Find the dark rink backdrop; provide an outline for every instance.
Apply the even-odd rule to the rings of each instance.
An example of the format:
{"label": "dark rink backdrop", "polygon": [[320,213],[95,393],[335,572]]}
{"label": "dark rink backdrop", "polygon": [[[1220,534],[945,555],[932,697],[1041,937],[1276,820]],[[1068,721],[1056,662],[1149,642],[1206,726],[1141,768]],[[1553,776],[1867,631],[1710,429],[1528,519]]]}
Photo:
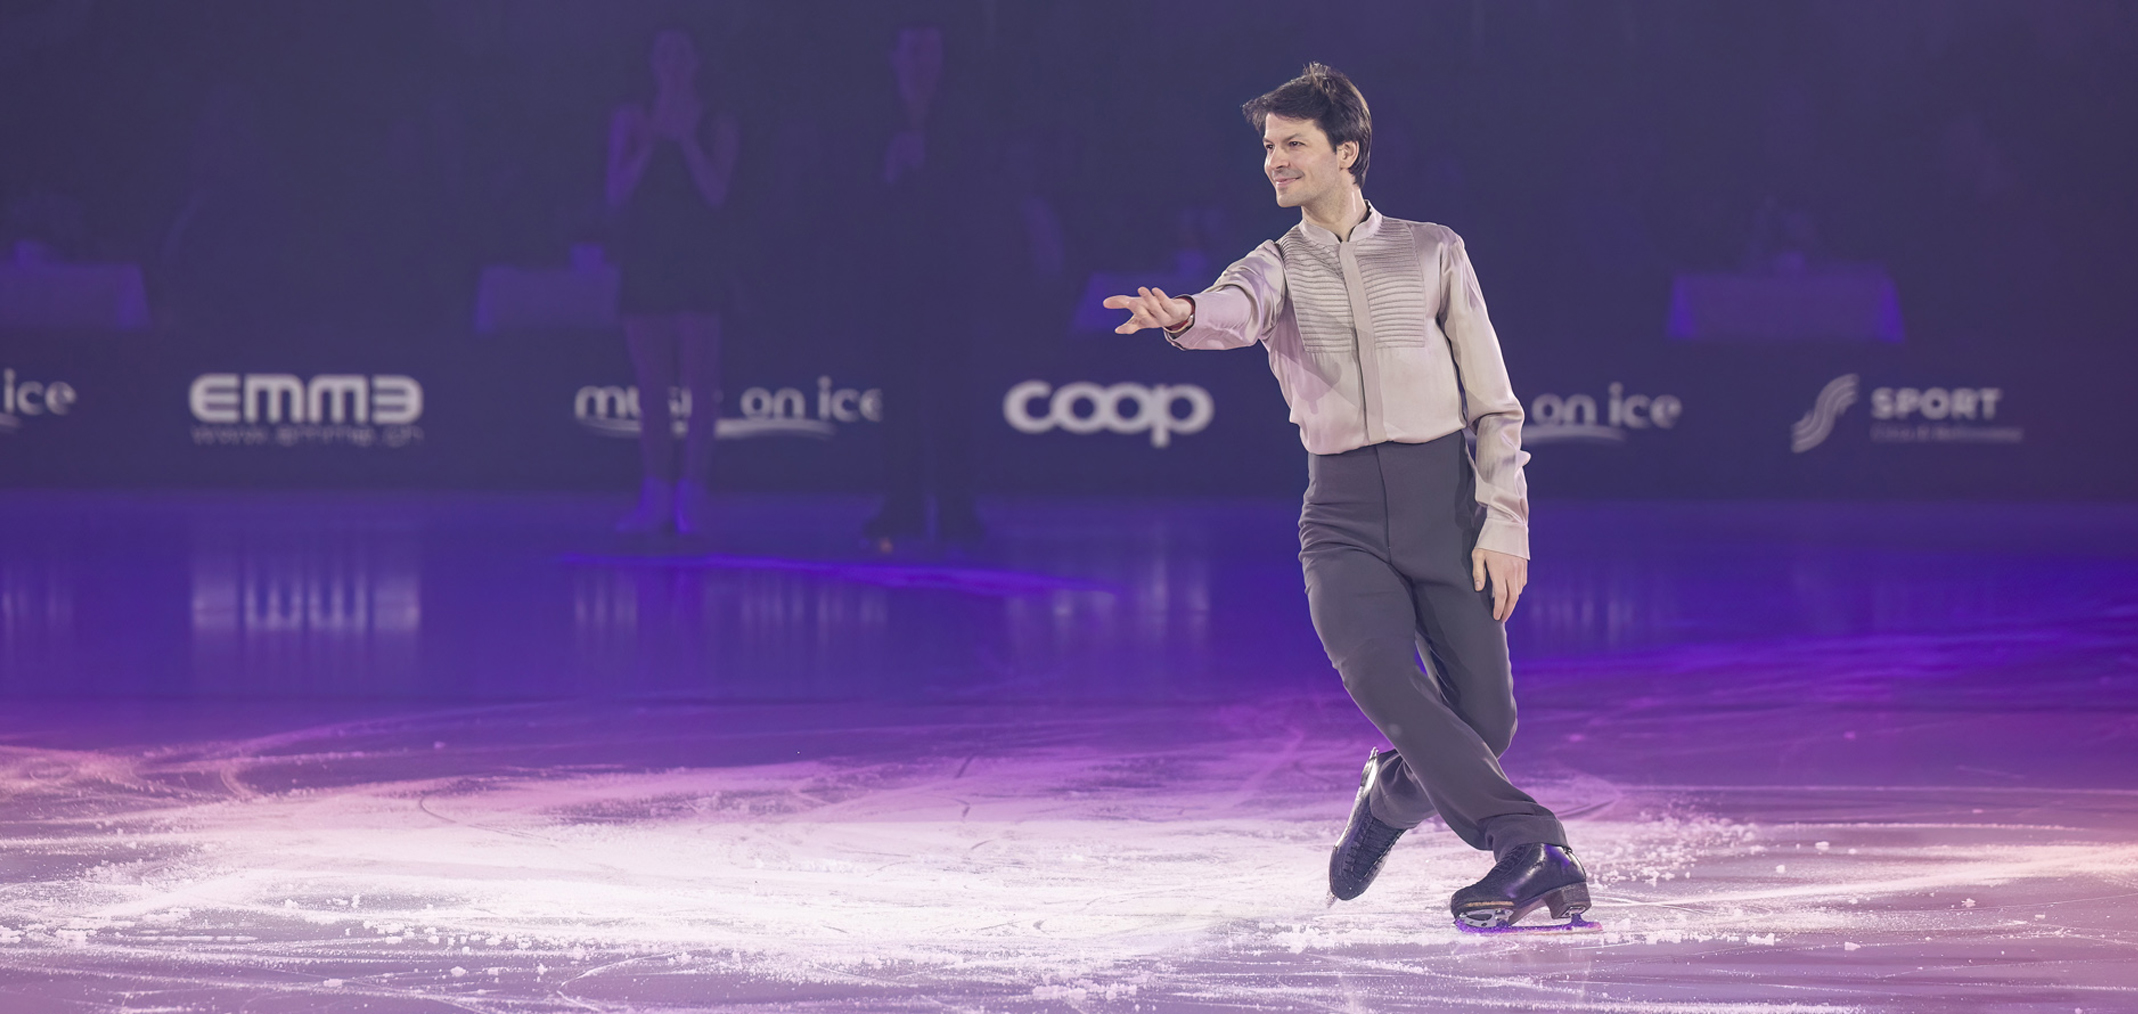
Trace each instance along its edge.
{"label": "dark rink backdrop", "polygon": [[1260,352],[1178,353],[1153,335],[1115,336],[1096,298],[1139,283],[1191,291],[1296,218],[1272,205],[1239,104],[1320,59],[1354,76],[1376,113],[1368,196],[1387,215],[1446,223],[1466,237],[1529,420],[1530,482],[1539,495],[2132,497],[2138,200],[2138,5],[2089,3],[1264,2],[618,3],[489,0],[123,3],[11,0],[0,19],[0,482],[10,486],[622,489],[632,485],[639,399],[617,330],[602,178],[607,119],[617,103],[651,94],[645,56],[659,27],[687,28],[706,57],[702,94],[741,120],[741,170],[726,214],[742,266],[726,331],[721,405],[717,485],[732,490],[866,490],[878,483],[881,420],[904,407],[882,393],[884,314],[880,168],[897,109],[887,54],[901,24],[939,23],[949,55],[940,115],[964,136],[948,258],[966,282],[937,296],[932,321],[970,344],[976,465],[984,491],[1295,493],[1305,459]]}

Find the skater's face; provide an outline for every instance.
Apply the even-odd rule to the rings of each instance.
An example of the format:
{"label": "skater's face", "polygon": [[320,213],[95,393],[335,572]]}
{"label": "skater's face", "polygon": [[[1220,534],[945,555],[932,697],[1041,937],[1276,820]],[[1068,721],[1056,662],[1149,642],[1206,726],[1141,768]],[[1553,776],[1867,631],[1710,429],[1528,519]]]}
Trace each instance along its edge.
{"label": "skater's face", "polygon": [[1264,140],[1265,154],[1265,173],[1272,183],[1277,204],[1282,207],[1298,207],[1353,185],[1347,170],[1356,157],[1357,146],[1349,142],[1332,148],[1326,135],[1313,120],[1292,118],[1271,114],[1265,118]]}

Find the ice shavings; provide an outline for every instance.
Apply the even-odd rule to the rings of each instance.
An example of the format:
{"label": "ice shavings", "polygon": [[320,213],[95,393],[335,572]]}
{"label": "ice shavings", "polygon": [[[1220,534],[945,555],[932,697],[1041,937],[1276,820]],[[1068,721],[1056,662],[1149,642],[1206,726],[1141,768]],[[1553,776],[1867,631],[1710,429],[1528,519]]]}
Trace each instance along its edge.
{"label": "ice shavings", "polygon": [[[104,826],[85,836],[48,826],[42,872],[0,895],[0,925],[19,927],[0,968],[48,963],[62,946],[77,959],[162,952],[198,970],[290,962],[358,990],[389,990],[505,1012],[510,998],[568,996],[599,1005],[655,982],[768,982],[847,990],[929,982],[1050,1003],[1156,1004],[1160,997],[1284,1006],[1314,995],[1242,968],[1432,979],[1476,1009],[1686,1010],[1668,1003],[1602,998],[1522,964],[1557,952],[1599,962],[1630,948],[1719,962],[1738,949],[1861,947],[1951,932],[1963,912],[1929,893],[2112,879],[2136,857],[2131,846],[2044,838],[1910,844],[1914,831],[1848,829],[1862,856],[1815,848],[1844,834],[1830,826],[1726,819],[1727,792],[1641,794],[1585,776],[1533,782],[1539,797],[1566,813],[1593,876],[1601,934],[1545,941],[1460,937],[1446,925],[1445,895],[1483,872],[1484,859],[1438,828],[1407,835],[1367,897],[1330,907],[1322,878],[1358,761],[1346,744],[1317,741],[1244,715],[1233,738],[1123,750],[1059,738],[973,763],[970,753],[623,771],[564,767],[352,780],[283,792],[106,793]],[[108,846],[114,829],[142,845],[126,861],[62,862],[64,850]],[[1795,853],[1788,878],[1767,874],[1778,851]],[[242,762],[215,760],[239,782],[259,778]],[[1789,1003],[1701,1006],[1772,1014]],[[280,756],[318,756],[299,742],[285,742]],[[470,999],[461,987],[496,990],[496,1001]],[[2020,919],[2026,933],[2063,929]]]}

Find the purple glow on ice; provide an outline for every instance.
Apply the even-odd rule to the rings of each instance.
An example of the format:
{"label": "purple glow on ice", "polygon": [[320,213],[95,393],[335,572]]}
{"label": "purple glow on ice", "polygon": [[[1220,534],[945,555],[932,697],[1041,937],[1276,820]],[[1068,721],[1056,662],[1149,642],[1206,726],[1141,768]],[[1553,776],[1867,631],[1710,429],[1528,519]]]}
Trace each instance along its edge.
{"label": "purple glow on ice", "polygon": [[732,505],[749,554],[630,557],[594,531],[611,505],[450,499],[306,514],[247,499],[170,502],[59,497],[15,501],[0,526],[0,672],[20,691],[64,679],[92,701],[14,697],[0,713],[0,816],[9,882],[0,889],[0,1010],[447,1009],[497,1014],[754,1006],[766,1010],[1567,1010],[1625,1013],[2116,1009],[2138,1002],[2129,873],[2138,862],[2138,792],[2127,757],[2138,625],[2137,516],[2122,508],[1779,505],[1544,505],[1537,578],[1511,630],[1524,713],[1508,771],[1565,818],[1592,876],[1594,930],[1466,934],[1448,924],[1447,897],[1490,865],[1437,827],[1406,836],[1365,898],[1327,906],[1324,869],[1373,734],[1344,695],[1304,620],[1289,503],[1231,502],[1007,505],[988,557],[968,565],[850,562],[839,503]]}
{"label": "purple glow on ice", "polygon": [[868,563],[721,554],[669,555],[595,554],[567,554],[562,562],[576,566],[698,570],[766,571],[807,575],[889,588],[951,591],[984,596],[1003,597],[1069,591],[1116,592],[1119,588],[1109,584],[1006,569],[894,563]]}

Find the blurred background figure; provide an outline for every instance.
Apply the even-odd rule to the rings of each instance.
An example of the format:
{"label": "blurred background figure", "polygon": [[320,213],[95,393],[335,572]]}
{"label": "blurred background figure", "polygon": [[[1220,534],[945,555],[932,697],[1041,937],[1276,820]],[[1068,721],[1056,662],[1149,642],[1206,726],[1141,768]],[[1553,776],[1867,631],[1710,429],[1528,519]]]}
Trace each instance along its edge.
{"label": "blurred background figure", "polygon": [[[650,60],[656,88],[650,104],[626,102],[612,116],[607,176],[607,200],[616,217],[621,283],[619,305],[639,393],[642,480],[639,504],[616,525],[624,532],[699,532],[706,526],[708,480],[718,417],[721,316],[731,292],[733,235],[730,217],[724,214],[739,150],[739,131],[732,113],[708,113],[698,90],[699,55],[690,37],[677,29],[658,34]],[[688,416],[680,464],[677,460],[675,418]]]}
{"label": "blurred background figure", "polygon": [[933,493],[933,537],[951,543],[982,538],[985,530],[974,509],[969,444],[970,338],[962,313],[942,314],[939,299],[959,286],[970,213],[972,140],[943,101],[946,58],[943,30],[936,23],[916,22],[899,29],[889,58],[898,101],[883,158],[879,218],[882,293],[878,322],[886,396],[885,497],[879,512],[864,524],[863,533],[880,552],[930,536],[930,497]]}
{"label": "blurred background figure", "polygon": [[162,232],[158,258],[164,291],[160,303],[166,323],[185,325],[196,332],[235,329],[242,333],[281,322],[290,316],[295,282],[291,265],[304,259],[292,246],[291,199],[282,163],[267,138],[258,101],[250,90],[229,81],[212,86],[192,129],[183,202]]}
{"label": "blurred background figure", "polygon": [[1820,256],[1817,225],[1807,210],[1774,197],[1768,197],[1755,216],[1745,259],[1745,271],[1767,271],[1782,274],[1800,273],[1815,265]]}

